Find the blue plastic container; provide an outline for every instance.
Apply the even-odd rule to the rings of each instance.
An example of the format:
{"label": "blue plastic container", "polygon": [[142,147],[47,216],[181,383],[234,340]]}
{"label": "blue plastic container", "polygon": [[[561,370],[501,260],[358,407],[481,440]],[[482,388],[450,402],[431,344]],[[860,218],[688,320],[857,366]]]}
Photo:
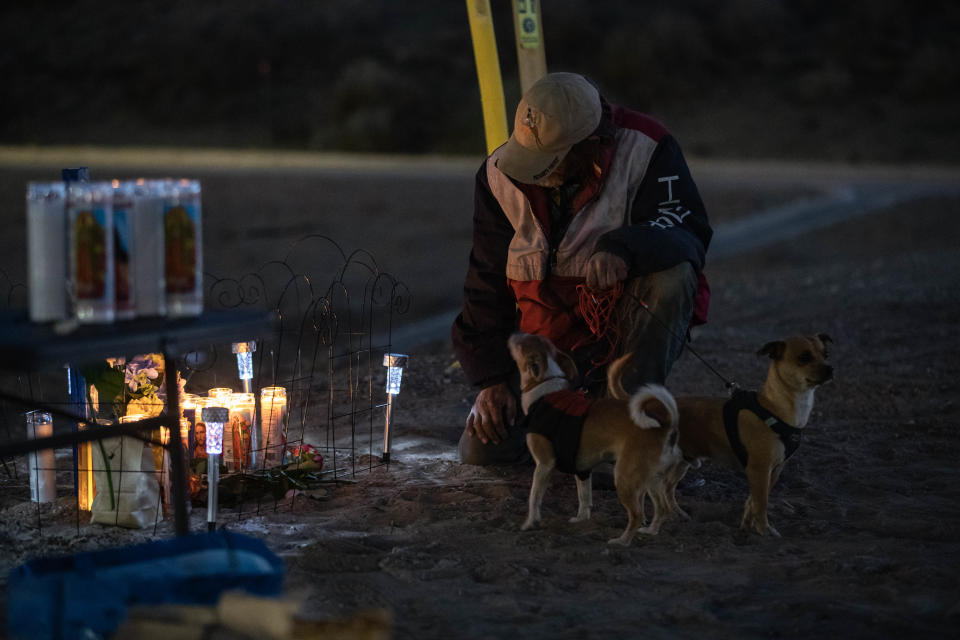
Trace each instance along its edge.
{"label": "blue plastic container", "polygon": [[35,559],[11,571],[8,582],[8,630],[11,638],[90,638],[90,631],[99,636],[114,631],[126,617],[127,607],[136,604],[163,604],[167,603],[211,605],[217,602],[223,591],[240,589],[255,595],[274,596],[282,593],[284,574],[283,561],[269,550],[261,540],[225,531],[216,531],[120,548],[81,553],[71,556]]}

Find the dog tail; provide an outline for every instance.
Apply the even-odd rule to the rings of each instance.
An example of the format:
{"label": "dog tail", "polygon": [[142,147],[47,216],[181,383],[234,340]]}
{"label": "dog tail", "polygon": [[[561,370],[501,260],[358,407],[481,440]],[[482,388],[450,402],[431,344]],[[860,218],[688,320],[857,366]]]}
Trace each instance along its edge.
{"label": "dog tail", "polygon": [[649,384],[640,388],[629,400],[629,409],[631,418],[636,425],[641,428],[658,428],[662,427],[676,432],[678,423],[678,408],[674,397],[665,387],[655,384]]}
{"label": "dog tail", "polygon": [[634,358],[634,352],[630,352],[613,361],[608,367],[607,376],[607,383],[608,391],[611,397],[618,400],[629,400],[630,396],[623,387],[622,380],[624,370]]}

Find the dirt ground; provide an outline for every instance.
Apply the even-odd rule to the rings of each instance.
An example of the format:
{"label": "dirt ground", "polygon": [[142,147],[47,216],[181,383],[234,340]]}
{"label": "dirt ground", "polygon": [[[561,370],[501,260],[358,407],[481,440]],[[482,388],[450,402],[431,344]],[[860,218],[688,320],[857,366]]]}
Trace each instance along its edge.
{"label": "dirt ground", "polygon": [[[816,391],[816,405],[799,451],[792,457],[772,495],[770,518],[783,537],[761,537],[738,529],[747,484],[741,474],[708,463],[688,474],[677,495],[693,521],[670,520],[656,537],[638,536],[628,549],[606,545],[623,528],[626,517],[609,483],[595,482],[593,518],[587,523],[568,524],[577,507],[574,479],[555,473],[545,500],[543,527],[521,533],[532,467],[481,468],[459,465],[454,451],[474,392],[463,381],[446,338],[413,348],[397,406],[392,464],[358,474],[355,479],[224,526],[263,539],[286,560],[287,593],[302,599],[304,615],[333,618],[377,607],[391,611],[395,638],[618,637],[955,637],[960,618],[960,449],[958,445],[960,357],[960,196],[933,196],[904,203],[744,254],[708,263],[707,273],[713,292],[710,319],[691,347],[714,368],[747,389],[759,386],[767,366],[754,352],[765,342],[793,333],[830,333],[835,380]],[[4,500],[0,540],[4,570],[53,547],[60,553],[125,543],[154,535],[85,525],[79,535],[68,504],[50,507],[43,538],[35,532],[36,507]],[[700,185],[717,225],[741,212],[784,202],[809,191],[809,186],[724,186]],[[445,292],[427,295],[420,317],[445,310],[458,293],[447,289],[463,275],[445,273],[428,259],[436,239],[428,232],[422,245],[404,245],[417,282]],[[682,356],[667,383],[674,394],[724,394],[723,382],[689,351]],[[467,221],[439,253],[457,250],[469,241]],[[386,267],[403,278],[405,261],[390,255]],[[470,198],[461,176],[449,199]],[[201,528],[202,514],[194,510],[194,529]],[[156,535],[170,535],[165,522]],[[424,280],[432,267],[437,279]]]}

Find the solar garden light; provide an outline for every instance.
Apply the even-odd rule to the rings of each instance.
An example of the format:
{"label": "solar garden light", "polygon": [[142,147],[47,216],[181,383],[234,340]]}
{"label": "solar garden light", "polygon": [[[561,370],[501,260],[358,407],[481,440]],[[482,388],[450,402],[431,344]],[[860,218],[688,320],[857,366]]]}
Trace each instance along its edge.
{"label": "solar garden light", "polygon": [[208,484],[208,505],[207,516],[208,530],[213,532],[216,528],[216,519],[218,492],[220,458],[223,450],[223,437],[224,425],[229,421],[229,409],[225,407],[204,407],[201,411],[201,417],[205,425],[205,445],[208,458],[207,468]]}
{"label": "solar garden light", "polygon": [[238,371],[243,393],[252,393],[253,363],[253,358],[252,354],[256,351],[256,344],[254,340],[247,342],[238,342],[232,344],[232,351],[237,357]]}
{"label": "solar garden light", "polygon": [[387,367],[386,386],[387,399],[385,421],[385,426],[383,456],[383,462],[390,463],[390,429],[391,425],[393,397],[400,392],[402,373],[405,366],[408,360],[408,356],[403,354],[385,353],[383,361],[383,366]]}

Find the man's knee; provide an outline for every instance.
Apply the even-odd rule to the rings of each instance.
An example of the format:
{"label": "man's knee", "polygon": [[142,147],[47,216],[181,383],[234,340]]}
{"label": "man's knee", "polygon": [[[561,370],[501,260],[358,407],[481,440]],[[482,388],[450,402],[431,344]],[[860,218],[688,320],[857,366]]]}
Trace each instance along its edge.
{"label": "man's knee", "polygon": [[697,287],[697,277],[695,268],[688,262],[683,262],[668,269],[636,278],[632,282],[633,286],[647,295],[650,305],[678,307],[690,306],[691,310]]}
{"label": "man's knee", "polygon": [[517,427],[512,427],[509,432],[508,437],[496,444],[490,443],[484,444],[474,435],[466,430],[462,434],[458,446],[459,455],[461,463],[483,466],[519,463],[529,458],[525,440],[525,434]]}
{"label": "man's knee", "polygon": [[621,307],[618,311],[621,324],[622,340],[617,352],[624,353],[632,351],[642,354],[624,377],[624,385],[629,391],[646,382],[663,383],[673,364],[682,351],[693,310],[697,284],[697,275],[692,265],[685,262],[663,271],[638,277],[628,281]]}

